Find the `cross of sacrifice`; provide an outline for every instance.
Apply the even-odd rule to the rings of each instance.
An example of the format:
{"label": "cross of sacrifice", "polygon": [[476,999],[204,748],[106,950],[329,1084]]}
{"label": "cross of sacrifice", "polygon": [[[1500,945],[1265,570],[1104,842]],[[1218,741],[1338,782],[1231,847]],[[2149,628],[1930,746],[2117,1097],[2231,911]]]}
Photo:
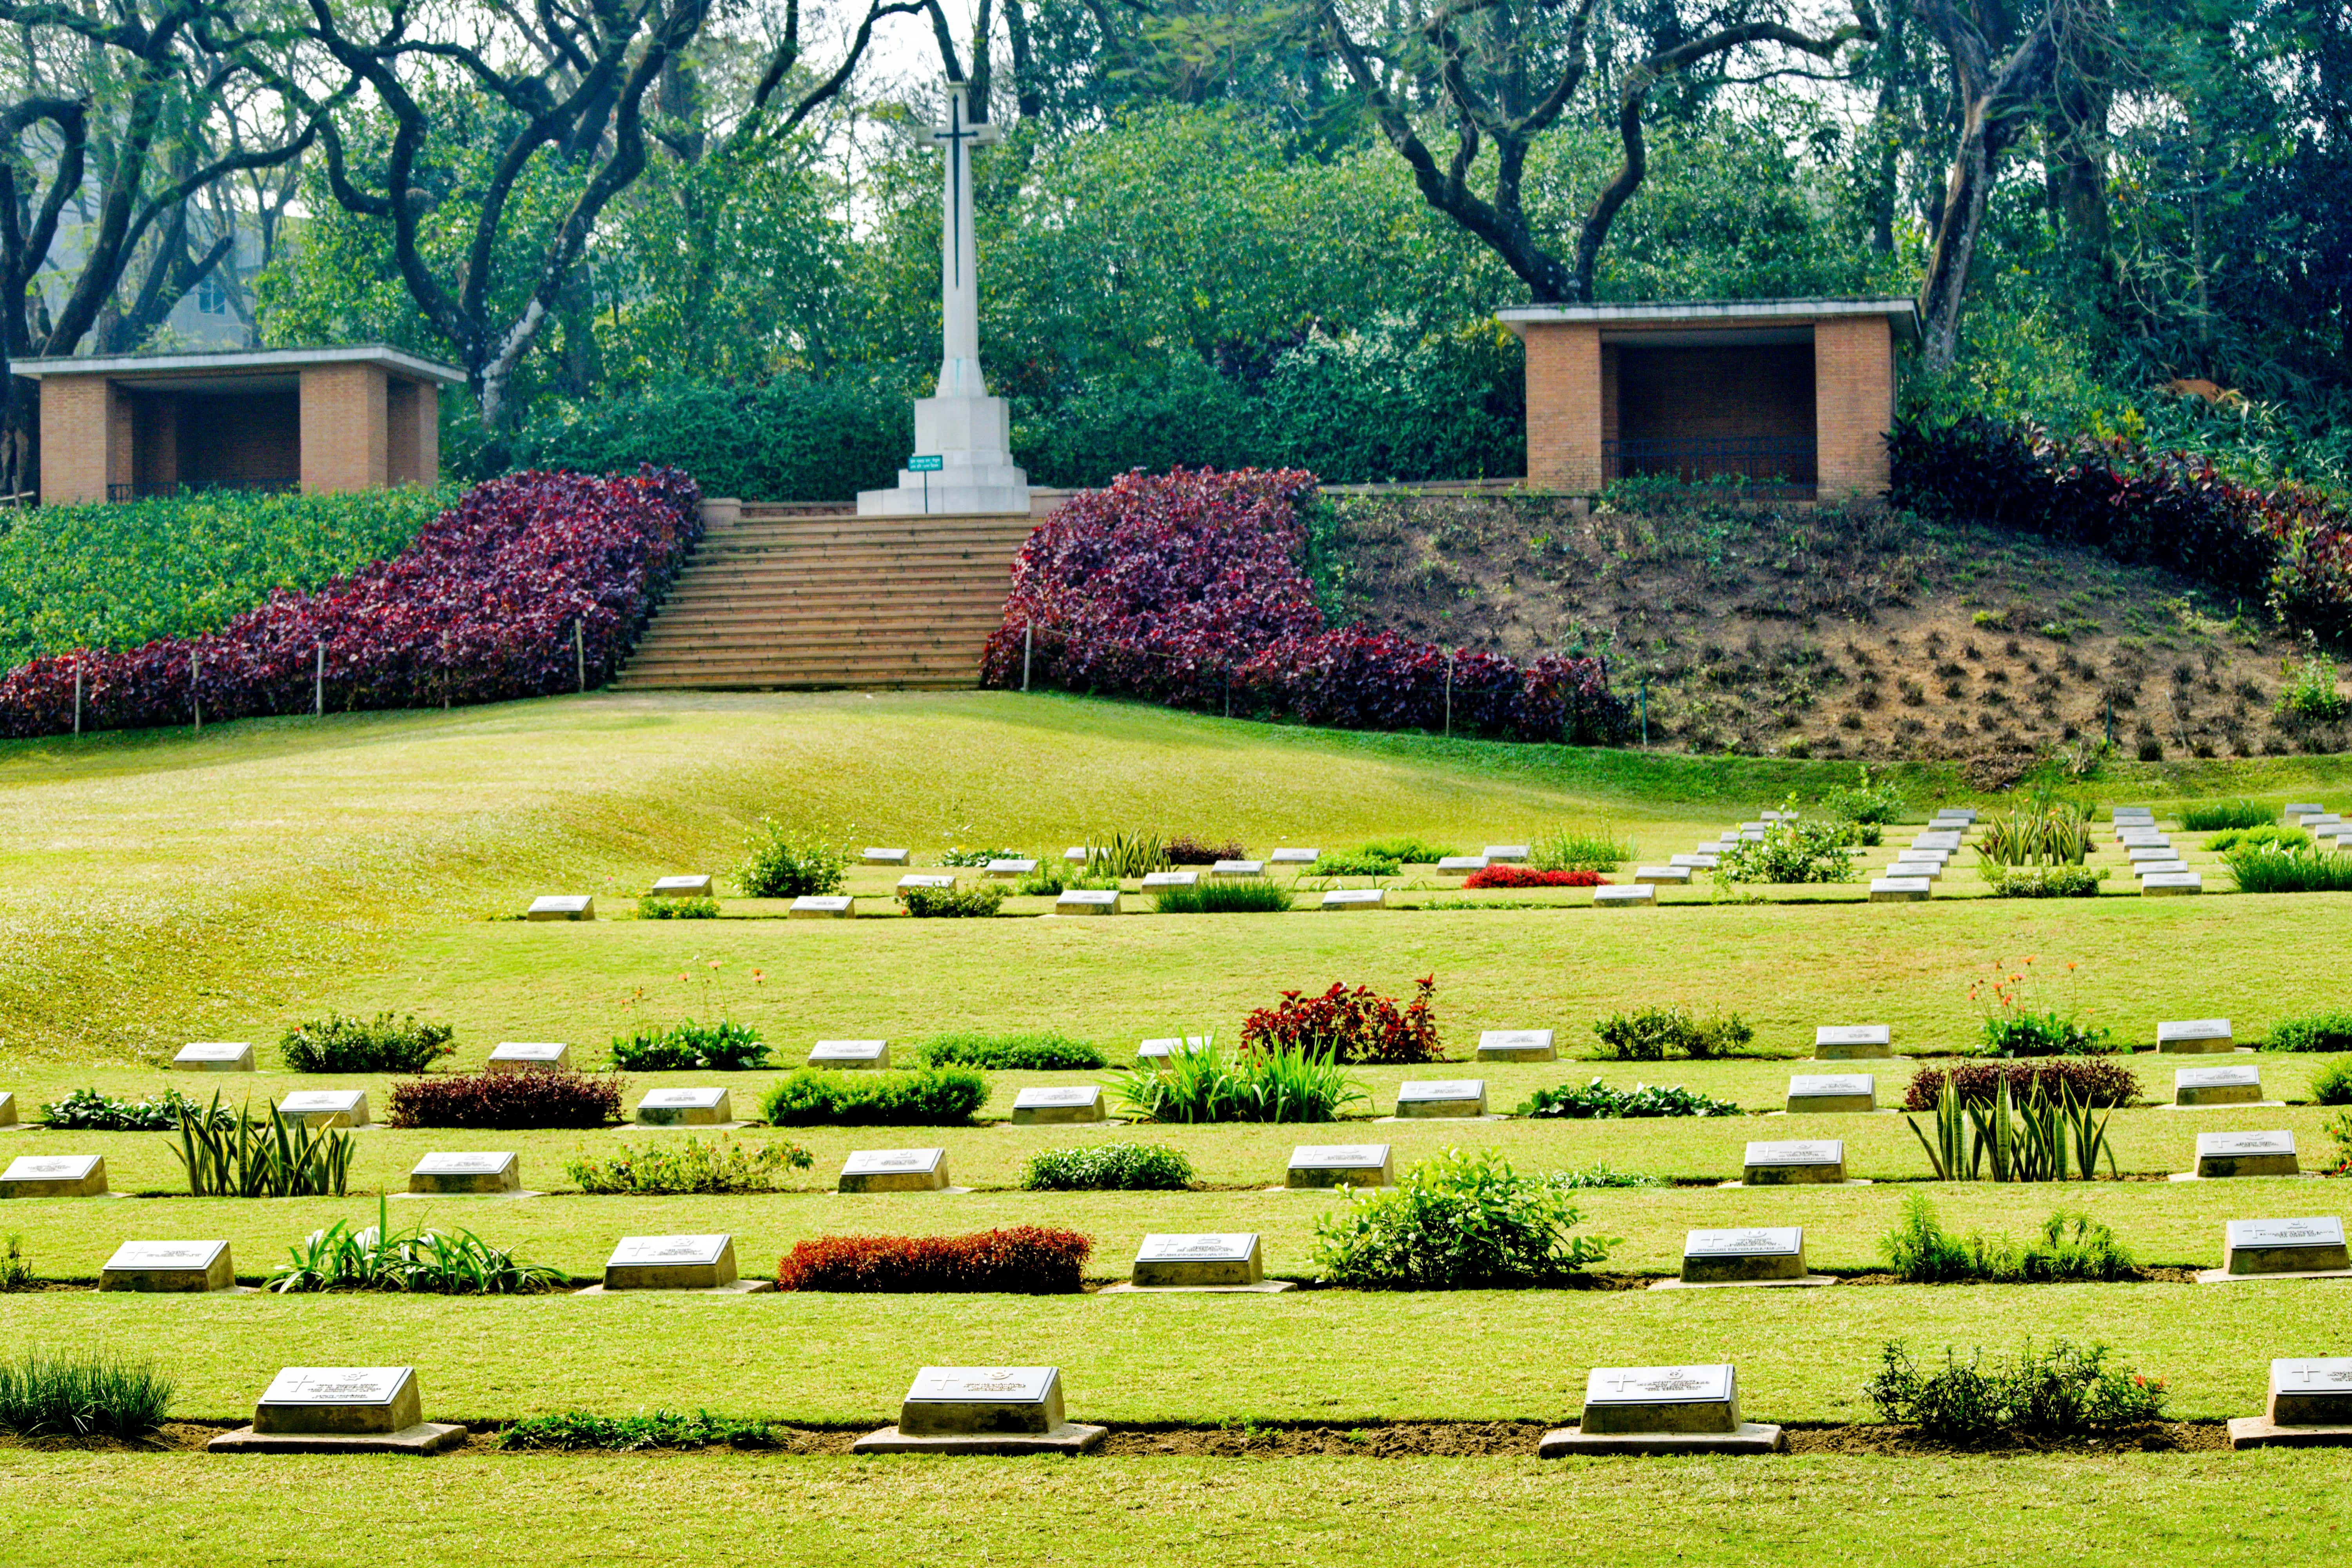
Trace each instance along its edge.
{"label": "cross of sacrifice", "polygon": [[965,169],[966,143],[975,146],[993,144],[1002,139],[1000,128],[986,122],[973,123],[968,117],[966,83],[950,79],[947,84],[947,119],[933,125],[929,138],[946,151],[945,184],[947,196],[950,286],[961,286],[971,231],[963,209],[970,184]]}

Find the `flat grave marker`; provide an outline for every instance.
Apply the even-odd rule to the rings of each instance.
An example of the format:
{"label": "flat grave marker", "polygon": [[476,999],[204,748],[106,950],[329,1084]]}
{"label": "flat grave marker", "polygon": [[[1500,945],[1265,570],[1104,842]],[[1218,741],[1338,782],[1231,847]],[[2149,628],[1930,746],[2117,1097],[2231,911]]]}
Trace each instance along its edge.
{"label": "flat grave marker", "polygon": [[2265,1413],[2263,1416],[2232,1418],[2228,1424],[2233,1449],[2270,1447],[2337,1447],[2352,1445],[2352,1357],[2331,1358],[2282,1358],[2272,1361]]}
{"label": "flat grave marker", "polygon": [[620,1239],[606,1261],[599,1290],[678,1289],[750,1294],[773,1289],[771,1280],[741,1280],[730,1234],[710,1234],[626,1237]]}
{"label": "flat grave marker", "polygon": [[1383,1187],[1394,1184],[1391,1145],[1380,1144],[1303,1145],[1295,1147],[1286,1170],[1286,1187],[1292,1190],[1325,1189],[1338,1187]]}
{"label": "flat grave marker", "polygon": [[1395,1112],[1397,1119],[1475,1119],[1487,1116],[1486,1083],[1480,1079],[1453,1079],[1445,1080],[1406,1080],[1399,1085]]}
{"label": "flat grave marker", "polygon": [[952,890],[957,885],[957,877],[951,873],[910,873],[900,878],[895,886],[900,890]]}
{"label": "flat grave marker", "polygon": [[461,1445],[467,1434],[465,1426],[425,1422],[415,1368],[400,1367],[286,1367],[279,1372],[257,1401],[252,1425],[215,1437],[206,1447],[212,1451],[306,1452],[337,1451],[433,1453]]}
{"label": "flat grave marker", "polygon": [[1733,1368],[1727,1364],[1699,1366],[1594,1368],[1589,1373],[1580,1425],[1547,1434],[1538,1446],[1539,1457],[1610,1453],[1760,1453],[1777,1451],[1785,1442],[1780,1427],[1741,1422]]}
{"label": "flat grave marker", "polygon": [[854,897],[847,895],[802,895],[793,900],[786,911],[788,919],[802,920],[826,919],[855,919]]}
{"label": "flat grave marker", "polygon": [[1327,910],[1369,910],[1384,908],[1385,902],[1385,889],[1333,889],[1324,892],[1319,906]]}
{"label": "flat grave marker", "polygon": [[992,879],[1005,879],[1020,878],[1034,875],[1037,868],[1036,859],[1029,858],[1008,858],[989,860],[983,868],[984,875]]}
{"label": "flat grave marker", "polygon": [[1116,916],[1119,911],[1119,893],[1115,889],[1066,889],[1056,897],[1055,910],[1058,916]]}
{"label": "flat grave marker", "polygon": [[1212,879],[1244,879],[1263,876],[1265,863],[1255,859],[1221,859],[1213,863],[1210,871]]}
{"label": "flat grave marker", "polygon": [[1311,865],[1320,858],[1321,850],[1317,847],[1285,847],[1273,849],[1269,856],[1270,863],[1279,865]]}
{"label": "flat grave marker", "polygon": [[1131,1268],[1129,1285],[1139,1289],[1187,1289],[1253,1287],[1264,1284],[1262,1240],[1257,1233],[1154,1234],[1144,1236]]}
{"label": "flat grave marker", "polygon": [[1748,1141],[1745,1146],[1742,1180],[1726,1185],[1751,1185],[1839,1184],[1846,1182],[1843,1142],[1838,1140],[1795,1140],[1788,1141]]}
{"label": "flat grave marker", "polygon": [[1815,1033],[1814,1058],[1821,1060],[1862,1059],[1885,1058],[1891,1056],[1891,1030],[1889,1026],[1879,1024],[1818,1026]]}
{"label": "flat grave marker", "polygon": [[364,1090],[302,1090],[288,1094],[277,1103],[277,1115],[281,1121],[297,1121],[312,1129],[362,1128],[371,1125],[369,1106]]}
{"label": "flat grave marker", "polygon": [[1879,878],[1869,882],[1868,901],[1876,902],[1923,901],[1929,898],[1932,890],[1932,880],[1927,877],[1906,877]]}
{"label": "flat grave marker", "polygon": [[856,1151],[845,1159],[837,1184],[837,1191],[846,1194],[947,1191],[949,1187],[944,1148]]}
{"label": "flat grave marker", "polygon": [[2352,1255],[2348,1255],[2343,1221],[2338,1216],[2313,1216],[2301,1218],[2228,1220],[2224,1226],[2224,1261],[2221,1269],[2201,1272],[2199,1277],[2201,1282],[2221,1282],[2231,1279],[2301,1275],[2341,1276],[2352,1271]]}
{"label": "flat grave marker", "polygon": [[903,866],[908,864],[908,851],[906,847],[869,847],[861,851],[861,862],[867,865]]}
{"label": "flat grave marker", "polygon": [[2201,874],[2194,872],[2151,874],[2140,879],[2142,897],[2170,897],[2200,895],[2202,889]]}
{"label": "flat grave marker", "polygon": [[413,1194],[457,1195],[509,1195],[521,1193],[519,1156],[514,1152],[433,1152],[421,1158],[410,1172],[407,1191]]}
{"label": "flat grave marker", "polygon": [[100,1290],[152,1293],[199,1293],[231,1290],[236,1285],[230,1245],[226,1239],[197,1240],[133,1240],[122,1242],[100,1269]]}
{"label": "flat grave marker", "polygon": [[1511,1030],[1486,1030],[1481,1032],[1475,1050],[1476,1060],[1484,1061],[1517,1062],[1544,1062],[1556,1060],[1555,1033],[1551,1028]]}
{"label": "flat grave marker", "polygon": [[1436,862],[1435,868],[1440,875],[1468,875],[1486,868],[1488,863],[1486,856],[1468,856],[1443,857]]}
{"label": "flat grave marker", "polygon": [[856,1441],[853,1453],[954,1451],[980,1453],[1079,1452],[1099,1444],[1107,1428],[1071,1423],[1066,1418],[1059,1370],[1052,1367],[986,1368],[926,1366],[918,1373],[902,1404],[898,1423]]}
{"label": "flat grave marker", "polygon": [[1107,1120],[1099,1086],[1033,1087],[1018,1090],[1013,1105],[1011,1119],[1013,1125],[1090,1123]]}
{"label": "flat grave marker", "polygon": [[1643,865],[1636,868],[1634,879],[1637,884],[1675,885],[1688,885],[1692,878],[1692,868],[1669,865]]}
{"label": "flat grave marker", "polygon": [[502,1042],[494,1047],[488,1059],[488,1071],[496,1074],[506,1074],[535,1069],[566,1070],[572,1067],[568,1044],[554,1042]]}
{"label": "flat grave marker", "polygon": [[202,1072],[251,1072],[257,1070],[253,1048],[248,1042],[196,1042],[185,1045],[176,1053],[170,1065],[173,1070]]}
{"label": "flat grave marker", "polygon": [[881,1039],[835,1039],[815,1041],[804,1063],[809,1067],[855,1070],[884,1068],[891,1065],[887,1042]]}
{"label": "flat grave marker", "polygon": [[16,1100],[13,1091],[0,1090],[0,1129],[16,1129],[22,1125],[18,1120]]}
{"label": "flat grave marker", "polygon": [[593,897],[588,895],[547,895],[535,898],[527,909],[525,919],[529,921],[592,921],[595,919]]}
{"label": "flat grave marker", "polygon": [[1594,889],[1593,905],[1597,908],[1625,908],[1655,906],[1655,884],[1602,886]]}
{"label": "flat grave marker", "polygon": [[1735,1286],[1822,1287],[1834,1283],[1834,1278],[1810,1274],[1805,1262],[1803,1230],[1798,1226],[1752,1226],[1691,1230],[1687,1233],[1679,1278],[1655,1282],[1654,1288],[1680,1289]]}
{"label": "flat grave marker", "polygon": [[1530,845],[1521,844],[1484,845],[1481,852],[1483,858],[1495,863],[1523,863],[1530,858]]}
{"label": "flat grave marker", "polygon": [[653,1127],[697,1126],[701,1127],[725,1126],[733,1123],[730,1091],[725,1088],[687,1087],[647,1090],[635,1109],[635,1121],[640,1125]]}
{"label": "flat grave marker", "polygon": [[1841,1074],[1833,1075],[1794,1075],[1790,1079],[1784,1110],[1790,1114],[1816,1113],[1865,1113],[1876,1111],[1874,1075],[1865,1074]]}
{"label": "flat grave marker", "polygon": [[656,898],[709,899],[713,896],[713,879],[708,874],[681,874],[658,878],[652,885],[650,896]]}
{"label": "flat grave marker", "polygon": [[2261,1104],[2263,1094],[2259,1071],[2255,1067],[2232,1065],[2225,1067],[2180,1068],[2175,1071],[2176,1096],[2174,1105],[2181,1108]]}
{"label": "flat grave marker", "polygon": [[2157,1033],[2158,1052],[2170,1054],[2202,1054],[2231,1051],[2234,1046],[2230,1020],[2226,1018],[2159,1021]]}
{"label": "flat grave marker", "polygon": [[2289,1176],[2300,1174],[2294,1136],[2287,1130],[2264,1130],[2252,1131],[2203,1132],[2197,1135],[2195,1176],[2200,1179],[2221,1179],[2258,1176]]}
{"label": "flat grave marker", "polygon": [[109,1188],[103,1155],[43,1155],[19,1157],[10,1162],[5,1172],[0,1172],[0,1198],[86,1197],[108,1195]]}
{"label": "flat grave marker", "polygon": [[1141,887],[1146,890],[1160,888],[1196,886],[1199,880],[1199,873],[1191,871],[1159,871],[1146,874],[1141,879]]}

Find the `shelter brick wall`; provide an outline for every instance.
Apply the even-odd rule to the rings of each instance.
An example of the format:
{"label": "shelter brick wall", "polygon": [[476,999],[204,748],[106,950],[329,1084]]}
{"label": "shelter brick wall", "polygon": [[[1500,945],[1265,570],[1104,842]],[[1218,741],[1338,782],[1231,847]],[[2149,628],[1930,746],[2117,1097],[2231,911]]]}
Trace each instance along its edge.
{"label": "shelter brick wall", "polygon": [[300,472],[299,414],[297,395],[289,392],[239,395],[184,395],[181,399],[183,443],[180,479],[204,482],[247,483],[289,480]]}
{"label": "shelter brick wall", "polygon": [[1583,323],[1530,324],[1525,336],[1528,419],[1527,476],[1532,486],[1590,493],[1600,489],[1602,430],[1601,379],[1602,355],[1598,326]]}
{"label": "shelter brick wall", "polygon": [[1892,330],[1886,317],[1874,316],[1828,319],[1815,324],[1814,343],[1818,479],[1817,494],[1825,500],[1853,494],[1875,498],[1886,489],[1891,478],[1885,437],[1894,420],[1895,395]]}
{"label": "shelter brick wall", "polygon": [[305,494],[347,491],[384,487],[388,481],[388,379],[381,367],[366,364],[329,364],[301,371],[300,406],[300,487]]}
{"label": "shelter brick wall", "polygon": [[1805,344],[1727,347],[1646,346],[1617,344],[1618,431],[1624,439],[1704,439],[1754,437],[1802,440],[1814,436],[1816,389],[1815,350]]}
{"label": "shelter brick wall", "polygon": [[103,376],[55,377],[42,385],[39,435],[43,500],[59,505],[105,500],[112,468],[115,439],[114,392]]}

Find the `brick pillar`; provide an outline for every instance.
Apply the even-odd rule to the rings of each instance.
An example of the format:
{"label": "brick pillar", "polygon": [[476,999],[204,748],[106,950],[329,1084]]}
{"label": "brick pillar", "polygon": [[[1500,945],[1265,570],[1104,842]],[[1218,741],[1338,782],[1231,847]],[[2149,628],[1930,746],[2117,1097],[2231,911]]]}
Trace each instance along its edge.
{"label": "brick pillar", "polygon": [[389,479],[388,403],[386,377],[381,367],[363,364],[329,364],[302,370],[299,398],[301,489],[307,494],[384,488]]}
{"label": "brick pillar", "polygon": [[1527,473],[1530,485],[1578,493],[1596,493],[1601,487],[1602,427],[1601,357],[1597,324],[1528,322],[1525,329],[1528,437]]}
{"label": "brick pillar", "polygon": [[1826,500],[1857,495],[1872,500],[1883,497],[1891,478],[1885,437],[1893,422],[1895,393],[1893,326],[1885,315],[1822,319],[1814,324],[1815,397],[1818,496]]}
{"label": "brick pillar", "polygon": [[41,499],[47,505],[105,500],[113,465],[117,430],[113,405],[120,395],[102,375],[45,376],[40,382],[39,461]]}
{"label": "brick pillar", "polygon": [[415,482],[428,487],[437,486],[440,481],[438,419],[438,385],[431,382],[416,383],[416,441],[415,456]]}

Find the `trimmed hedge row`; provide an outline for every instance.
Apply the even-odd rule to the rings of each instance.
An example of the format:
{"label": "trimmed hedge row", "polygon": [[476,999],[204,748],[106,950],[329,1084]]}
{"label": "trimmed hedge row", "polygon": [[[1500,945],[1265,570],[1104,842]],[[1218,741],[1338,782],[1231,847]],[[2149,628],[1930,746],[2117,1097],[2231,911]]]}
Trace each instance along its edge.
{"label": "trimmed hedge row", "polygon": [[624,1084],[617,1077],[552,1068],[529,1067],[516,1072],[435,1075],[397,1082],[392,1086],[389,1119],[393,1126],[406,1128],[458,1128],[510,1131],[520,1130],[601,1128],[620,1120]]}
{"label": "trimmed hedge row", "polygon": [[1092,1240],[1079,1232],[1059,1227],[1019,1226],[954,1237],[838,1236],[801,1241],[780,1262],[777,1279],[779,1289],[881,1293],[1078,1293],[1082,1268],[1093,1250]]}

